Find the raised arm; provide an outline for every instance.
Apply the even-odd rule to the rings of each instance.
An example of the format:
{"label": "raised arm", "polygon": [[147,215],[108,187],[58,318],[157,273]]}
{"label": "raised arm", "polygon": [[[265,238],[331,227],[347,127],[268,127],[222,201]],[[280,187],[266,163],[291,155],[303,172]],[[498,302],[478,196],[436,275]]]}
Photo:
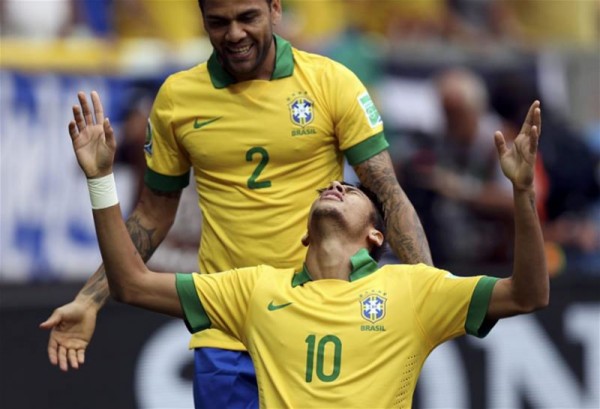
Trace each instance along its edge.
{"label": "raised arm", "polygon": [[397,181],[389,154],[386,150],[353,167],[356,173],[362,183],[377,195],[384,208],[386,227],[386,237],[393,251],[400,260],[407,264],[423,263],[429,265],[433,264],[428,242],[416,211]]}
{"label": "raised arm", "polygon": [[[49,318],[39,326],[42,328],[51,330],[48,346],[48,355],[51,363],[59,366],[65,372],[70,366],[76,370],[85,360],[85,350],[93,335],[97,314],[109,297],[109,289],[104,264],[97,271],[91,276],[72,302],[55,309]],[[127,230],[139,254],[144,261],[148,260],[165,237],[173,223],[182,191],[167,193],[155,191],[145,187],[134,210],[126,222]],[[86,127],[94,125],[94,113],[96,118],[103,117],[102,107],[98,95],[92,95],[96,102],[93,113],[88,104],[85,94],[79,92],[78,97],[81,106],[73,106],[74,124],[77,132],[86,132]]]}
{"label": "raised arm", "polygon": [[495,141],[503,172],[513,185],[515,229],[514,266],[512,276],[498,281],[493,289],[487,316],[492,320],[530,312],[547,306],[549,299],[549,277],[547,272],[542,231],[536,208],[534,182],[534,171],[541,126],[541,116],[540,103],[536,100],[531,106],[518,136],[511,147],[507,146],[505,139],[501,132],[496,132]]}
{"label": "raised arm", "polygon": [[[150,259],[154,252],[166,236],[172,225],[176,214],[181,195],[181,191],[167,193],[154,190],[144,186],[138,203],[126,222],[127,230],[141,258],[146,262]],[[109,297],[109,292],[104,263],[99,268],[87,281],[76,297],[75,301],[88,305],[92,310],[99,311]]]}
{"label": "raised arm", "polygon": [[72,121],[69,125],[69,131],[73,144],[73,148],[79,164],[87,178],[91,196],[94,220],[100,249],[104,263],[111,295],[119,301],[155,311],[181,317],[181,308],[175,286],[175,278],[173,274],[159,274],[149,271],[131,238],[123,220],[121,211],[116,196],[116,188],[112,174],[112,169],[116,144],[112,129],[108,120],[104,117],[101,103],[97,93],[93,92],[92,97],[96,118],[85,118],[86,123],[85,127]]}

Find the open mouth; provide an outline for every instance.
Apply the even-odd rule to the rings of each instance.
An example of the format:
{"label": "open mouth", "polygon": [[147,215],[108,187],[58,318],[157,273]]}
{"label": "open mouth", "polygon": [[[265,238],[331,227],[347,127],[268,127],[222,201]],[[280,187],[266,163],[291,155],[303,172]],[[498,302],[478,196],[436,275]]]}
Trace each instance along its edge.
{"label": "open mouth", "polygon": [[228,47],[227,48],[227,52],[230,56],[238,58],[242,58],[248,56],[250,53],[252,49],[252,45],[244,45],[246,46]]}

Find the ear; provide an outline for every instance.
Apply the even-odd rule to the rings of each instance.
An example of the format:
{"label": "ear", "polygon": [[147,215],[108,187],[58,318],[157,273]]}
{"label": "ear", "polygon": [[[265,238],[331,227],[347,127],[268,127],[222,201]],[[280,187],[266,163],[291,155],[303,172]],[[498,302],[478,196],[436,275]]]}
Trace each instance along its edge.
{"label": "ear", "polygon": [[367,237],[367,239],[368,243],[372,246],[379,247],[383,244],[384,238],[383,234],[378,230],[376,229],[371,229]]}
{"label": "ear", "polygon": [[282,16],[282,9],[281,0],[272,0],[271,7],[270,5],[271,13],[271,20],[273,25],[277,25],[281,20]]}
{"label": "ear", "polygon": [[308,246],[310,242],[310,238],[307,231],[307,233],[302,237],[301,242],[306,248]]}

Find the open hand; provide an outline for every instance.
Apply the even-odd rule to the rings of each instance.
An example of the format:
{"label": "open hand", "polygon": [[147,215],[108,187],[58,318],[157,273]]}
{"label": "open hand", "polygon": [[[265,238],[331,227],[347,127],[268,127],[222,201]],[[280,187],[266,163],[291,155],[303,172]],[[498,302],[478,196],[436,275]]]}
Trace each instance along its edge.
{"label": "open hand", "polygon": [[88,179],[101,177],[112,173],[112,168],[116,146],[113,131],[108,119],[104,117],[103,108],[97,91],[92,91],[91,96],[94,112],[93,114],[89,107],[85,93],[79,91],[78,96],[81,107],[74,105],[73,110],[74,121],[70,122],[68,127],[70,136],[73,144],[73,148],[80,166]]}
{"label": "open hand", "polygon": [[505,139],[501,131],[497,131],[494,136],[502,170],[505,176],[510,179],[516,189],[528,189],[533,187],[536,157],[538,144],[541,131],[541,116],[540,101],[535,101],[530,107],[521,129],[511,148],[507,147]]}
{"label": "open hand", "polygon": [[51,330],[48,345],[48,356],[52,365],[59,365],[61,370],[66,372],[69,366],[74,369],[78,369],[80,365],[84,364],[85,358],[85,351],[93,335],[95,328],[97,311],[78,301],[73,301],[54,310],[50,317],[44,322],[39,325],[41,329]]}

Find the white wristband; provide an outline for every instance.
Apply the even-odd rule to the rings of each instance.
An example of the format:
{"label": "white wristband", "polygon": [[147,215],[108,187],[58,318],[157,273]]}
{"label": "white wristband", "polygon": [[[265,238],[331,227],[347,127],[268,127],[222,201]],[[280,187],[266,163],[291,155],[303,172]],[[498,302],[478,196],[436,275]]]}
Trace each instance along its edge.
{"label": "white wristband", "polygon": [[92,209],[98,210],[113,206],[119,203],[117,196],[116,186],[113,173],[99,178],[91,179],[87,179],[88,188],[91,201]]}

